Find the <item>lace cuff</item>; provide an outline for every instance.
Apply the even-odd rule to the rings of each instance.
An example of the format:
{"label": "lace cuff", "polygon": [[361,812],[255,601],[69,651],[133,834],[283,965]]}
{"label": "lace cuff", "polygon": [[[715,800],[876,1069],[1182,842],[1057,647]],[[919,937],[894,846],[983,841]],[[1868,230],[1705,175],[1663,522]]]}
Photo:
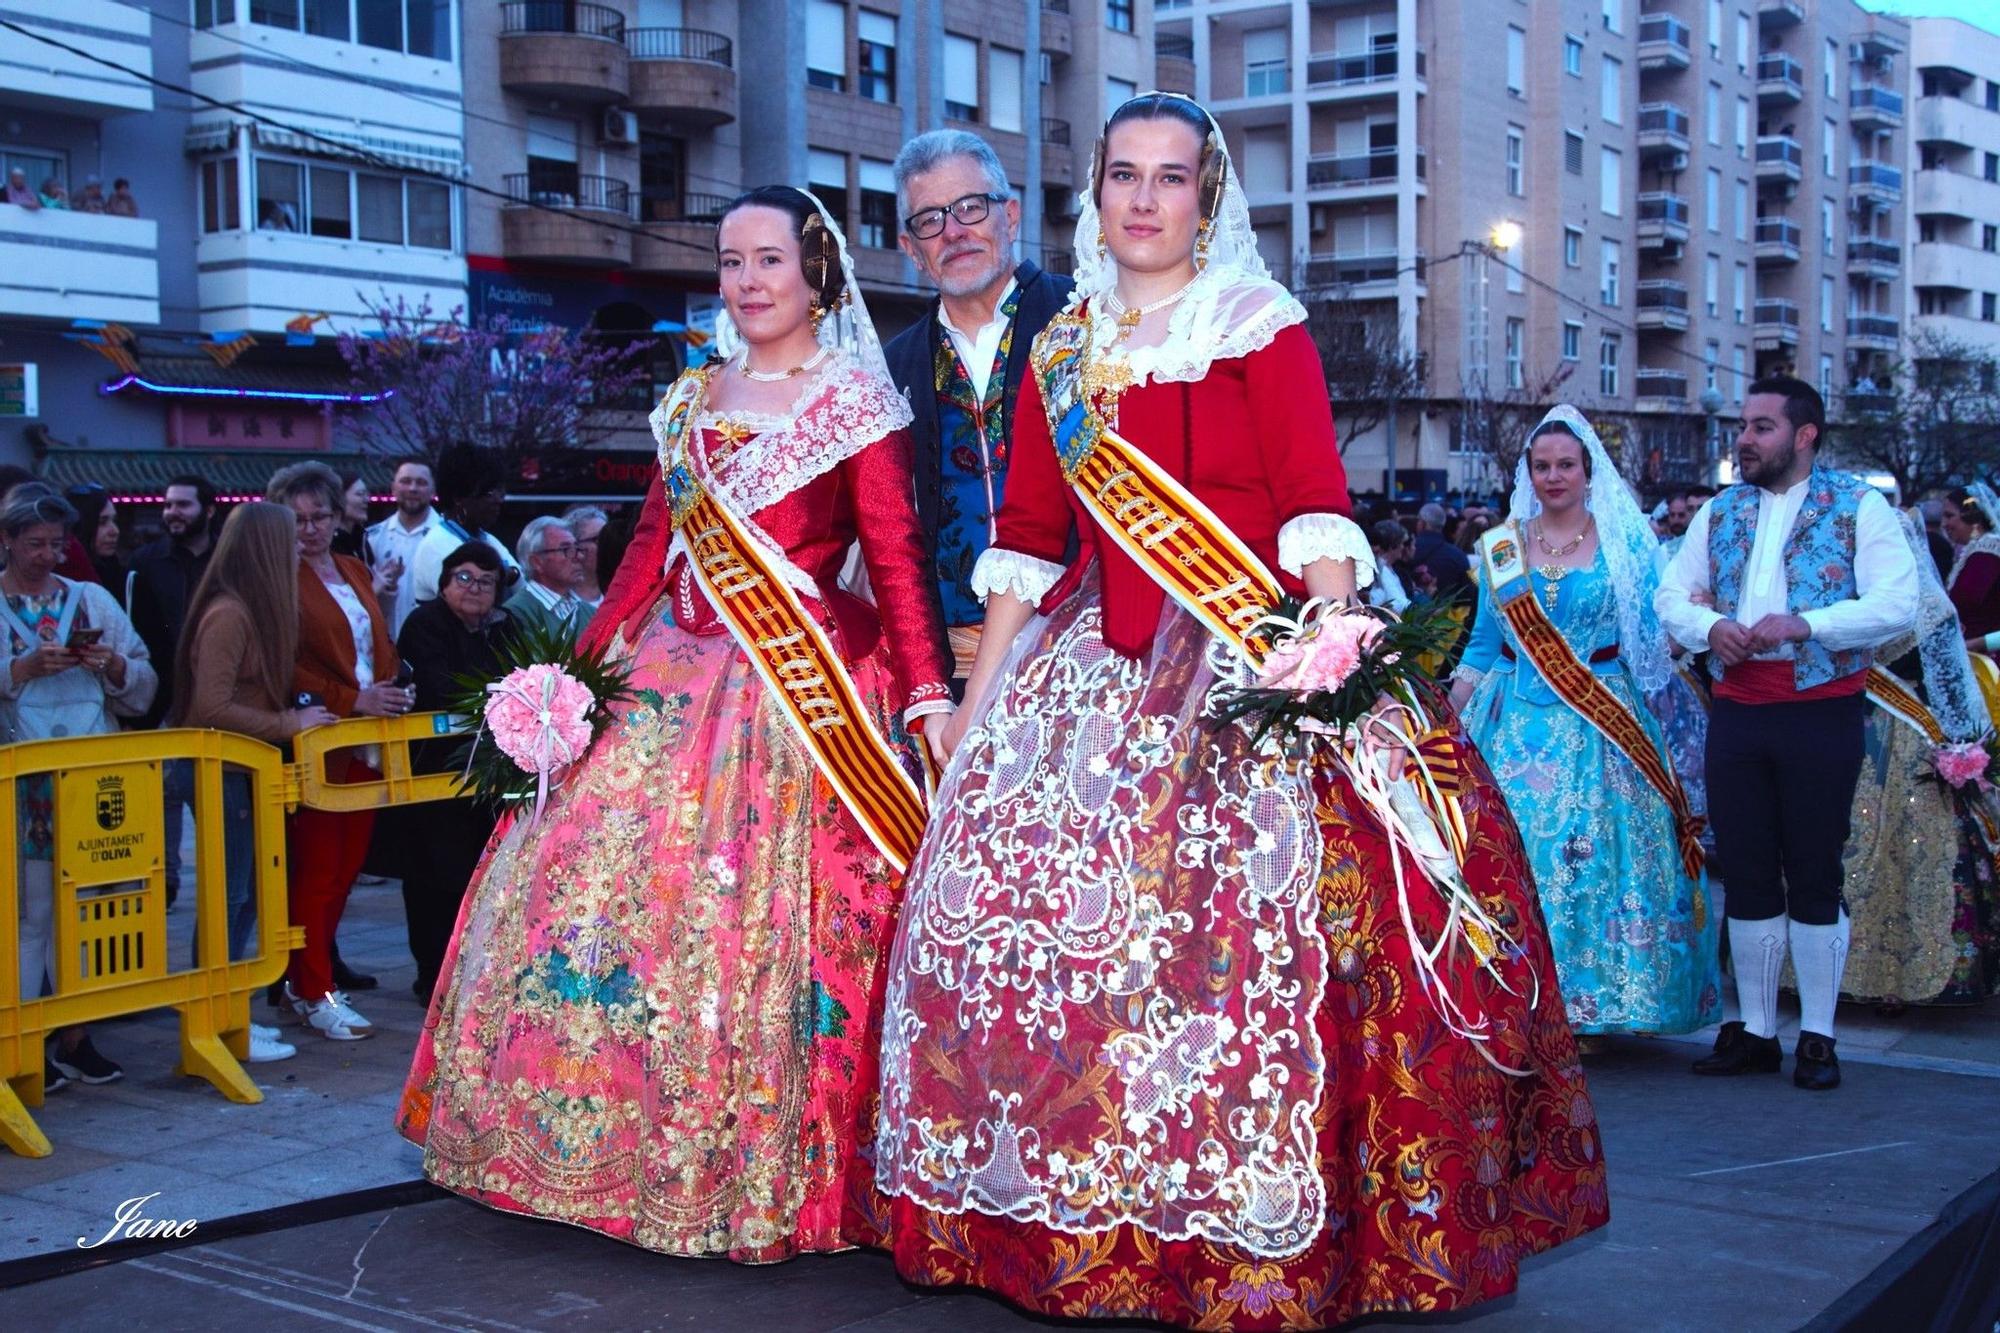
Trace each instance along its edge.
{"label": "lace cuff", "polygon": [[1345,517],[1330,513],[1301,514],[1283,525],[1278,532],[1278,563],[1284,572],[1301,577],[1305,566],[1319,559],[1346,559],[1354,562],[1357,591],[1375,582],[1375,563],[1371,546],[1360,527]]}
{"label": "lace cuff", "polygon": [[1039,603],[1061,577],[1064,566],[1036,558],[1024,553],[999,547],[990,547],[978,558],[970,578],[970,588],[983,602],[994,593],[1007,592],[1032,605]]}
{"label": "lace cuff", "polygon": [[922,694],[906,708],[903,714],[903,720],[906,726],[922,718],[937,715],[948,715],[956,710],[947,690],[942,697],[921,697]]}
{"label": "lace cuff", "polygon": [[1454,686],[1463,683],[1475,687],[1481,682],[1487,673],[1479,669],[1473,668],[1462,663],[1452,670],[1449,680]]}

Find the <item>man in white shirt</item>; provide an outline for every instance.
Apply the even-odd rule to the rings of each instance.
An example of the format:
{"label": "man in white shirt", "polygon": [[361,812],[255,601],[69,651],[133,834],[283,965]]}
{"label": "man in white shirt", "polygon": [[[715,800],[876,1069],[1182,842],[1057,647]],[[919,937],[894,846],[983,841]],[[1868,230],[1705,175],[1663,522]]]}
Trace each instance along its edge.
{"label": "man in white shirt", "polygon": [[417,456],[398,459],[391,482],[397,508],[387,517],[367,529],[367,543],[375,555],[377,571],[394,579],[384,607],[390,621],[391,637],[397,634],[416,601],[412,578],[408,577],[420,544],[441,522],[432,502],[436,488],[430,462]]}
{"label": "man in white shirt", "polygon": [[1021,208],[990,145],[966,131],[942,130],[922,134],[902,147],[893,168],[903,220],[898,244],[940,293],[929,318],[917,321],[884,348],[891,374],[913,406],[912,447],[916,505],[960,682],[968,670],[985,612],[971,584],[972,568],[991,540],[1005,487],[1009,435],[1017,394],[1033,339],[1069,299],[1071,281],[1013,258]]}
{"label": "man in white shirt", "polygon": [[1778,984],[1789,945],[1797,977],[1803,1017],[1793,1073],[1796,1086],[1823,1091],[1840,1083],[1832,1025],[1849,939],[1841,857],[1863,754],[1864,691],[1875,648],[1911,630],[1918,605],[1917,569],[1895,515],[1882,496],[1856,477],[1816,465],[1825,405],[1813,387],[1790,377],[1771,377],[1751,384],[1737,446],[1740,481],[1700,508],[1663,576],[1655,606],[1668,633],[1689,651],[1708,650],[1715,682],[1705,768],[1735,979],[1714,1053],[1694,1064],[1696,1074],[1731,1075],[1779,1070],[1783,1056],[1776,1038]]}
{"label": "man in white shirt", "polygon": [[505,473],[497,457],[472,445],[462,444],[449,447],[439,457],[436,473],[436,503],[442,514],[431,532],[419,542],[403,580],[410,585],[413,603],[434,600],[439,594],[439,579],[445,558],[467,540],[482,540],[499,554],[504,569],[499,595],[503,601],[522,573],[514,554],[489,528],[497,521],[505,495]]}

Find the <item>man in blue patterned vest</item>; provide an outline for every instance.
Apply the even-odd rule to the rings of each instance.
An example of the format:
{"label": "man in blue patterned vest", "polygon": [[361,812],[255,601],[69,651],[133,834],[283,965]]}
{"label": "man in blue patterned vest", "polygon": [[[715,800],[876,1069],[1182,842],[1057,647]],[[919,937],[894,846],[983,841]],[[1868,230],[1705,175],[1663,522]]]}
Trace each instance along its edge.
{"label": "man in blue patterned vest", "polygon": [[1777,1033],[1777,991],[1788,947],[1793,958],[1802,1010],[1793,1074],[1796,1086],[1822,1091],[1839,1085],[1833,1018],[1849,939],[1841,857],[1863,756],[1864,692],[1874,648],[1911,630],[1919,594],[1915,563],[1890,504],[1861,479],[1817,465],[1824,424],[1824,401],[1809,384],[1782,375],[1751,384],[1736,450],[1740,481],[1701,507],[1663,578],[1656,603],[1663,625],[1686,649],[1709,652],[1714,686],[1705,768],[1736,985],[1713,1053],[1693,1065],[1699,1075],[1777,1072],[1783,1060]]}
{"label": "man in blue patterned vest", "polygon": [[1033,339],[1068,300],[1072,282],[1013,257],[1021,210],[995,152],[978,136],[962,131],[936,131],[913,138],[901,151],[892,169],[904,221],[898,244],[940,293],[927,315],[890,342],[885,350],[892,376],[909,398],[914,414],[912,438],[917,510],[930,552],[960,688],[975,651],[985,609],[970,579],[974,565],[991,540],[1005,484],[1015,401]]}

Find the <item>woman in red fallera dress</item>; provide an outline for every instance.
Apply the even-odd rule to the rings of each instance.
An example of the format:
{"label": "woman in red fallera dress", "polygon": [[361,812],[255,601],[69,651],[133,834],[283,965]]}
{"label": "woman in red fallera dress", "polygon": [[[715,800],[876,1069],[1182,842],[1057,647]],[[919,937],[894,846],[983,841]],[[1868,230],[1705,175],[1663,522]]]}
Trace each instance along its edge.
{"label": "woman in red fallera dress", "polygon": [[[837,227],[807,193],[769,186],[735,202],[719,226],[724,363],[687,371],[652,417],[662,462],[637,532],[589,632],[629,660],[631,697],[534,820],[519,817],[495,837],[469,891],[404,1094],[399,1127],[420,1146],[433,1181],[496,1208],[572,1223],[663,1253],[764,1262],[853,1246],[842,1220],[847,1198],[870,1187],[860,1142],[875,1077],[881,986],[901,872],[826,778],[795,701],[818,698],[792,670],[781,693],[762,669],[767,643],[743,643],[722,610],[747,589],[769,613],[789,605],[802,616],[788,653],[818,634],[831,649],[815,670],[852,686],[837,731],[878,740],[876,780],[905,791],[922,819],[908,728],[951,710],[939,613],[913,505],[906,403],[890,383]],[[874,591],[873,604],[839,586],[844,558],[857,541]],[[740,561],[715,544],[733,524]]]}
{"label": "woman in red fallera dress", "polygon": [[1290,593],[1350,598],[1373,576],[1369,544],[1351,520],[1321,369],[1298,303],[1266,274],[1219,130],[1191,100],[1149,93],[1117,110],[1098,146],[1074,306],[1039,338],[1016,424],[1015,462],[995,541],[973,577],[989,608],[964,707],[943,732],[952,755],[910,877],[888,978],[874,1195],[856,1199],[910,1283],[978,1285],[1043,1316],[1153,1319],[1203,1329],[1315,1329],[1377,1311],[1456,1309],[1512,1291],[1522,1259],[1604,1225],[1608,1213],[1599,1136],[1516,831],[1489,774],[1452,723],[1424,744],[1429,771],[1455,798],[1468,832],[1463,880],[1509,941],[1488,971],[1459,943],[1428,979],[1412,951],[1450,932],[1415,856],[1394,848],[1351,784],[1208,717],[1218,641],[1083,504],[1062,471],[1089,457],[1091,421],[1113,430],[1222,520]]}

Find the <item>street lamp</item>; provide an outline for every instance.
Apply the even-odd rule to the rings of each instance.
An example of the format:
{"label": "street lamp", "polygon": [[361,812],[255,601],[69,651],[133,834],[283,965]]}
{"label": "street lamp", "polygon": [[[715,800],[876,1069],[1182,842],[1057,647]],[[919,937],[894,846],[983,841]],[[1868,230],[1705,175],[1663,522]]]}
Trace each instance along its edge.
{"label": "street lamp", "polygon": [[1488,241],[1491,249],[1498,252],[1505,252],[1520,244],[1524,233],[1520,224],[1512,220],[1503,220],[1494,224],[1489,232]]}

